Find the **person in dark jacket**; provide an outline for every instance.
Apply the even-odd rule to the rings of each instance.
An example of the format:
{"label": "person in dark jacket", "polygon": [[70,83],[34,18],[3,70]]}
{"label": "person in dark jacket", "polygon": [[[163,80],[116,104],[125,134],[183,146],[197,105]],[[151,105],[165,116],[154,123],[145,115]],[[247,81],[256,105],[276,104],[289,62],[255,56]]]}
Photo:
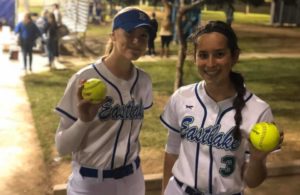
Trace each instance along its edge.
{"label": "person in dark jacket", "polygon": [[24,70],[27,71],[27,56],[29,59],[29,71],[32,71],[32,59],[33,61],[32,51],[35,44],[35,40],[41,35],[40,31],[36,25],[33,21],[30,13],[25,13],[23,21],[19,22],[15,28],[15,33],[18,34],[18,43],[21,48],[23,56]]}
{"label": "person in dark jacket", "polygon": [[53,13],[49,13],[48,18],[48,23],[45,29],[46,34],[47,38],[47,46],[48,52],[49,66],[50,68],[54,68],[55,67],[54,62],[55,58],[58,57],[59,53],[58,48],[58,25],[56,21],[55,16]]}
{"label": "person in dark jacket", "polygon": [[148,55],[156,55],[155,48],[155,41],[154,43],[156,36],[156,34],[158,27],[158,23],[156,19],[156,15],[154,11],[152,14],[152,17],[150,21],[153,29],[156,32],[154,33],[152,33],[150,37],[149,35],[148,44]]}

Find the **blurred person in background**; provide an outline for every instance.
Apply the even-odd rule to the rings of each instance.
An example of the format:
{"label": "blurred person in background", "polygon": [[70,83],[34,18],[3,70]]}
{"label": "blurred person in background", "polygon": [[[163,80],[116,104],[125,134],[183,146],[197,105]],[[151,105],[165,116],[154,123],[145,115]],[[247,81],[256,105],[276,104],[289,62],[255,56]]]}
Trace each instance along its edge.
{"label": "blurred person in background", "polygon": [[58,38],[59,40],[58,33],[58,25],[56,21],[55,15],[53,13],[49,13],[48,18],[48,23],[45,29],[45,33],[47,38],[47,41],[46,41],[48,53],[49,65],[50,68],[55,68],[55,63],[54,65],[55,58],[59,56],[58,45]]}
{"label": "blurred person in background", "polygon": [[[41,36],[41,35],[40,31],[36,25],[32,20],[31,15],[30,13],[26,13],[24,16],[23,21],[19,22],[15,28],[15,32],[18,36],[18,44],[21,48],[23,56],[24,69],[26,72],[28,67],[30,72],[31,70],[32,72],[32,59],[33,61],[32,51],[35,44],[36,39]],[[28,59],[28,64],[27,61],[27,57]]]}
{"label": "blurred person in background", "polygon": [[58,26],[62,25],[62,16],[60,11],[59,4],[55,3],[54,5],[53,3],[53,9],[52,13],[54,14],[56,22]]}
{"label": "blurred person in background", "polygon": [[158,23],[156,19],[156,15],[154,11],[152,14],[152,17],[150,21],[153,29],[156,32],[154,33],[149,37],[148,42],[148,55],[156,55],[155,48],[155,42],[154,42],[156,37],[156,33],[158,28]]}
{"label": "blurred person in background", "polygon": [[40,38],[41,42],[41,46],[42,47],[41,49],[43,53],[44,51],[44,55],[47,56],[48,54],[47,49],[47,45],[46,43],[47,39],[46,35],[46,31],[45,31],[48,24],[48,16],[49,12],[46,8],[45,10],[43,10],[40,17],[36,20],[36,24],[40,31],[42,35],[41,40]]}

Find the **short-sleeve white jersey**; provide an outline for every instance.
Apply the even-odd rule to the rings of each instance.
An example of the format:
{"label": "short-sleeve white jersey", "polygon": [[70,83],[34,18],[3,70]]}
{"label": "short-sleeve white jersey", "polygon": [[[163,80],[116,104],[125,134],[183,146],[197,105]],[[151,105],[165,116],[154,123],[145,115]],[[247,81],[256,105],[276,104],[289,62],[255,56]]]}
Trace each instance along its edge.
{"label": "short-sleeve white jersey", "polygon": [[179,88],[170,98],[160,118],[162,123],[169,131],[169,139],[166,146],[166,152],[179,155],[173,167],[172,172],[177,179],[187,185],[198,189],[209,194],[219,195],[224,194],[233,194],[242,192],[245,186],[242,177],[242,167],[249,157],[249,148],[247,139],[251,129],[254,124],[261,121],[272,122],[273,116],[269,105],[253,94],[247,91],[244,97],[246,104],[242,111],[242,123],[240,127],[242,134],[242,139],[239,141],[233,138],[232,131],[235,125],[233,102],[234,97],[229,98],[220,102],[216,102],[208,96],[204,87],[205,81],[204,81]]}
{"label": "short-sleeve white jersey", "polygon": [[[62,133],[67,128],[73,125],[78,120],[77,104],[78,106],[77,90],[82,80],[86,80],[90,78],[97,78],[102,80],[107,86],[107,99],[100,108],[96,116],[93,121],[89,123],[88,129],[82,129],[82,131],[86,131],[81,138],[72,141],[76,142],[80,142],[78,148],[72,149],[72,156],[73,160],[82,165],[94,168],[103,169],[112,169],[132,163],[138,157],[140,146],[138,138],[144,116],[144,111],[152,106],[152,84],[150,76],[142,70],[133,65],[133,75],[131,79],[127,81],[118,78],[109,71],[101,59],[99,61],[80,70],[71,77],[68,83],[63,96],[55,109],[61,118],[59,126],[63,126],[65,128],[58,128],[57,134]],[[57,140],[62,144],[68,144],[61,140]]]}

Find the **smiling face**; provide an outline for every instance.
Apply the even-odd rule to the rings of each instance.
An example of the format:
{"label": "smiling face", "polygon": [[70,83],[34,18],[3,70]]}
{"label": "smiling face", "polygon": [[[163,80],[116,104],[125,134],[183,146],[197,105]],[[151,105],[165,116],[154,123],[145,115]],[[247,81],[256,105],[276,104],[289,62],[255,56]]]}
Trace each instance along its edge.
{"label": "smiling face", "polygon": [[113,51],[112,50],[113,53],[123,57],[125,59],[130,61],[132,60],[136,60],[145,53],[147,46],[149,36],[146,28],[142,27],[139,27],[129,32],[127,32],[121,28],[119,28],[113,31],[112,36],[112,40],[114,44]]}
{"label": "smiling face", "polygon": [[210,33],[205,33],[197,38],[196,47],[196,54],[195,59],[199,74],[205,80],[207,84],[213,84],[219,86],[230,83],[230,79],[229,74],[233,66],[236,62],[239,54],[232,54],[227,42],[227,38],[222,34],[217,32],[212,32]]}

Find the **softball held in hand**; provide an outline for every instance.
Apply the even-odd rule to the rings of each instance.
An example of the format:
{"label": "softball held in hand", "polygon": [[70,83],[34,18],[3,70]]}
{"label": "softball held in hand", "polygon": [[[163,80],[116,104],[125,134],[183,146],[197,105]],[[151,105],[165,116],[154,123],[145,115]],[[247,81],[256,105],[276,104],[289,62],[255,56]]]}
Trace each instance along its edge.
{"label": "softball held in hand", "polygon": [[250,140],[254,147],[259,150],[266,152],[274,150],[275,148],[278,144],[280,140],[280,134],[275,124],[272,123],[263,122],[255,124],[250,133]]}
{"label": "softball held in hand", "polygon": [[92,79],[88,79],[83,85],[82,94],[83,99],[90,101],[95,104],[99,103],[105,99],[107,90],[105,83],[102,80],[94,78],[90,78]]}

